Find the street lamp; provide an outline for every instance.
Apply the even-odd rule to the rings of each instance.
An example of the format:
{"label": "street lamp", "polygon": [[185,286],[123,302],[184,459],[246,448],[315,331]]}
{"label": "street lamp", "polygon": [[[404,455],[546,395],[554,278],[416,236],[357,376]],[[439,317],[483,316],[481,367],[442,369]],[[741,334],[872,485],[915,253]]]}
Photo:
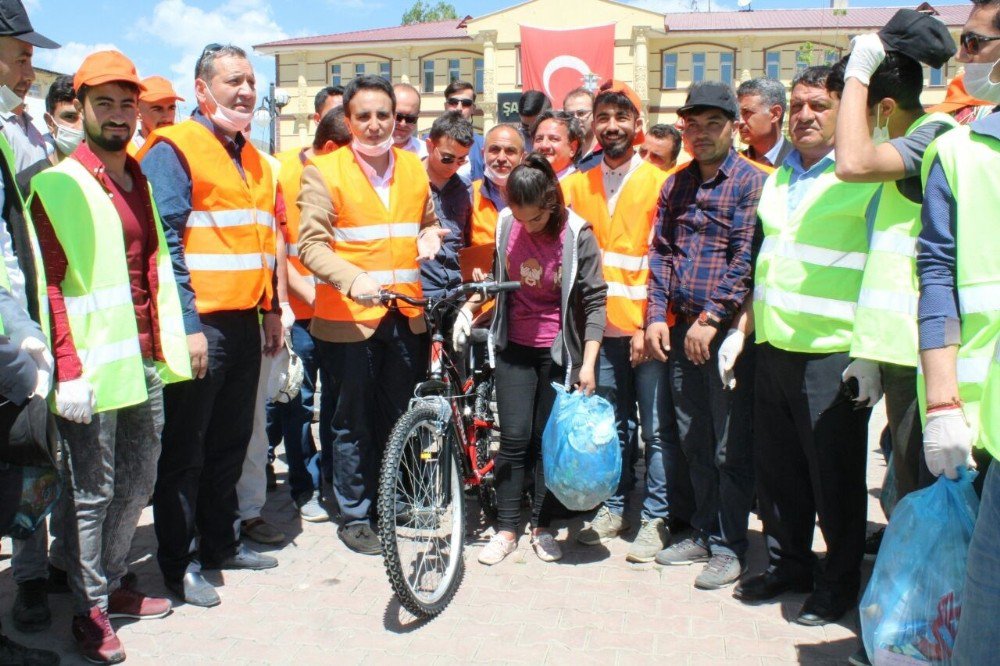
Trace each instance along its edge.
{"label": "street lamp", "polygon": [[288,93],[271,83],[269,87],[269,95],[262,99],[260,105],[254,113],[254,122],[260,127],[269,127],[269,151],[272,155],[276,150],[277,121],[282,109],[290,102]]}

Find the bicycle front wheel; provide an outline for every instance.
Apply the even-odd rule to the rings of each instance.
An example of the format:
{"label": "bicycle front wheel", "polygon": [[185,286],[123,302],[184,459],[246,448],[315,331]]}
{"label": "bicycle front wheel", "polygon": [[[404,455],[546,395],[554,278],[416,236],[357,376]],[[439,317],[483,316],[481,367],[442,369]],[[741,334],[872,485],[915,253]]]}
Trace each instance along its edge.
{"label": "bicycle front wheel", "polygon": [[427,617],[439,614],[451,600],[458,589],[464,570],[462,554],[464,542],[464,495],[458,447],[450,423],[441,423],[436,409],[418,407],[405,413],[396,424],[387,443],[381,472],[378,501],[380,534],[385,565],[390,582],[403,607],[416,615]]}

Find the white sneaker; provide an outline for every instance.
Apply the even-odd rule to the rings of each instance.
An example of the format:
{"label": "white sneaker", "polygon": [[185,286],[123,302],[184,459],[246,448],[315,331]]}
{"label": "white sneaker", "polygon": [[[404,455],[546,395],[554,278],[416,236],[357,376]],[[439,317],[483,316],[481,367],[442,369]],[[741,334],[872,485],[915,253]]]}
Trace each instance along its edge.
{"label": "white sneaker", "polygon": [[562,558],[563,554],[559,545],[552,534],[548,532],[541,532],[531,537],[531,544],[536,554],[542,561],[549,562],[557,561]]}
{"label": "white sneaker", "polygon": [[478,561],[485,565],[494,565],[499,563],[507,556],[515,551],[517,547],[517,539],[510,539],[497,532],[479,554]]}

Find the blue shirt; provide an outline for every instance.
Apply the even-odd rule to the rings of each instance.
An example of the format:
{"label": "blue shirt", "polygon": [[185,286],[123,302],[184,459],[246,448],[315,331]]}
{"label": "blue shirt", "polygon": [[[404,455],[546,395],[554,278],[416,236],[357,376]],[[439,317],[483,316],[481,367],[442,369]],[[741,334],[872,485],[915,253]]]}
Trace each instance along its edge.
{"label": "blue shirt", "polygon": [[[935,157],[931,164],[924,190],[923,206],[921,211],[922,229],[918,241],[917,272],[920,283],[920,296],[918,308],[920,350],[935,349],[960,344],[961,338],[957,283],[956,202],[939,159]],[[995,112],[969,125],[971,132],[1000,140],[1000,114]],[[997,164],[980,165],[994,174]],[[996,160],[1000,164],[1000,153]]]}
{"label": "blue shirt", "polygon": [[[141,167],[152,188],[153,198],[162,219],[165,237],[171,258],[180,298],[186,334],[198,333],[202,330],[200,320],[195,303],[195,297],[184,255],[183,239],[188,219],[191,212],[192,182],[187,160],[167,141],[160,141],[150,149],[142,159]],[[214,133],[228,152],[241,176],[245,176],[241,160],[241,153],[245,140],[242,134],[237,134],[235,140],[217,131],[212,122],[197,109],[191,118]]]}
{"label": "blue shirt", "polygon": [[441,249],[433,260],[420,263],[421,279],[424,295],[431,298],[443,298],[462,283],[459,261],[459,250],[467,245],[466,231],[470,223],[472,206],[471,199],[472,186],[470,182],[456,174],[449,179],[440,190],[431,184],[431,196],[436,214],[442,225],[451,232],[442,239]]}
{"label": "blue shirt", "polygon": [[498,213],[507,207],[506,197],[499,187],[488,178],[484,178],[480,193],[489,200],[494,206]]}
{"label": "blue shirt", "polygon": [[807,170],[803,165],[801,155],[797,149],[793,149],[786,157],[783,165],[791,168],[787,197],[787,212],[789,216],[796,210],[818,177],[823,174],[830,165],[834,163],[835,159],[834,151],[832,150]]}

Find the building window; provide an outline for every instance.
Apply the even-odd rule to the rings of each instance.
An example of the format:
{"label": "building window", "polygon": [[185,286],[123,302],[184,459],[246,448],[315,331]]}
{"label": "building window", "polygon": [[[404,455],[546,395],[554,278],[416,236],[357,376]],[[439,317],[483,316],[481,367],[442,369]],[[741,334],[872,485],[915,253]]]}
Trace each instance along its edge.
{"label": "building window", "polygon": [[691,73],[692,79],[692,83],[698,83],[704,81],[705,77],[705,67],[706,55],[703,51],[696,53],[692,53],[692,68]]}
{"label": "building window", "polygon": [[365,76],[365,66],[363,63],[355,64],[355,77]]}
{"label": "building window", "polygon": [[332,64],[331,67],[330,85],[335,86],[341,86],[341,64]]}
{"label": "building window", "polygon": [[484,60],[481,58],[477,58],[473,60],[474,68],[474,80],[473,82],[476,94],[482,94],[484,91]]}
{"label": "building window", "polygon": [[781,53],[776,51],[766,52],[765,70],[767,77],[772,79],[779,80],[781,79]]}
{"label": "building window", "polygon": [[434,93],[435,77],[435,64],[433,60],[425,60],[423,64],[423,92],[428,93]]}
{"label": "building window", "polygon": [[391,62],[384,61],[379,63],[379,76],[391,83],[392,81]]}
{"label": "building window", "polygon": [[720,55],[720,79],[727,84],[732,84],[734,77],[734,53],[730,52],[722,52]]}
{"label": "building window", "polygon": [[825,52],[825,65],[829,66],[833,66],[837,64],[841,58],[840,52],[834,49],[827,49]]}
{"label": "building window", "polygon": [[460,80],[461,76],[460,71],[460,59],[449,59],[448,64],[448,77],[449,83]]}
{"label": "building window", "polygon": [[677,85],[677,67],[678,57],[676,53],[663,53],[662,60],[662,77],[661,88],[666,89],[676,89]]}
{"label": "building window", "polygon": [[930,68],[929,73],[929,86],[942,86],[946,85],[945,69],[943,68]]}

